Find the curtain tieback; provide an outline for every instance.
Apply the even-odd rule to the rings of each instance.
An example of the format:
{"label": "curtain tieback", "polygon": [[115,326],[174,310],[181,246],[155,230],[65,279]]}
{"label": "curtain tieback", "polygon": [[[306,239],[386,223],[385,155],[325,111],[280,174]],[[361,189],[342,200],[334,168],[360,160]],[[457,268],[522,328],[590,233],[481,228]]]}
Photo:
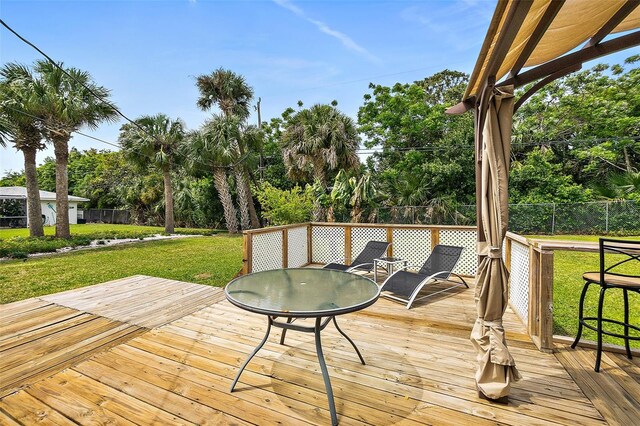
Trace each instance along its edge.
{"label": "curtain tieback", "polygon": [[486,256],[492,259],[498,259],[502,258],[502,246],[491,246],[486,242],[477,242],[477,249],[480,256]]}

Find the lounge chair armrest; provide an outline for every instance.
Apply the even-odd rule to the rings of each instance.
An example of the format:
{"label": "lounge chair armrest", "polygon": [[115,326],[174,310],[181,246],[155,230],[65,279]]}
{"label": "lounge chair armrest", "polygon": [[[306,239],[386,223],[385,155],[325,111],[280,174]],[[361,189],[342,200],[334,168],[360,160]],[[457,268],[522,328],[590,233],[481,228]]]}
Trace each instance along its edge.
{"label": "lounge chair armrest", "polygon": [[363,263],[355,265],[350,265],[349,269],[347,270],[350,271],[355,269],[359,269],[366,266],[370,266],[369,270],[370,269],[373,267],[373,263]]}

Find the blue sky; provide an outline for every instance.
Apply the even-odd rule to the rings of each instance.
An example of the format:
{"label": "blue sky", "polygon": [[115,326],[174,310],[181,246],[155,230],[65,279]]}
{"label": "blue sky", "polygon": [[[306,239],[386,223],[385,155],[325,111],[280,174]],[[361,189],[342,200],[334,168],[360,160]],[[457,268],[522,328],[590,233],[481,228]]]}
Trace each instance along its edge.
{"label": "blue sky", "polygon": [[[1,0],[0,15],[4,21],[54,59],[90,72],[96,82],[112,91],[112,101],[130,118],[161,112],[184,120],[189,128],[197,128],[209,114],[196,108],[195,77],[222,66],[243,75],[262,100],[262,119],[267,120],[302,100],[306,106],[338,100],[340,110],[355,118],[370,82],[387,85],[417,80],[447,68],[471,73],[495,6],[495,0],[403,1],[350,1],[256,0],[252,1],[184,0],[160,1],[59,1]],[[2,27],[0,31],[0,62],[14,61],[29,64],[41,56]],[[0,175],[9,170],[22,170],[22,155],[9,147],[0,150]],[[82,131],[115,143],[121,123],[105,124],[95,131]],[[83,149],[91,148],[114,149],[104,144],[76,135],[70,145]],[[49,149],[38,154],[38,163],[53,153]]]}

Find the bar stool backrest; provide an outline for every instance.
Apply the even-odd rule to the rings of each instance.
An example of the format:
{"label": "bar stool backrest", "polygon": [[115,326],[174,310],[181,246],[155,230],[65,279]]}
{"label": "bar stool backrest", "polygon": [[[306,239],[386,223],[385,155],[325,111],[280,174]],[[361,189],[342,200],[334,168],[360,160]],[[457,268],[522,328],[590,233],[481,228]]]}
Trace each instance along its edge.
{"label": "bar stool backrest", "polygon": [[600,283],[605,283],[605,274],[615,275],[625,277],[638,277],[640,274],[640,241],[600,238],[599,243],[600,248],[599,252],[600,260]]}

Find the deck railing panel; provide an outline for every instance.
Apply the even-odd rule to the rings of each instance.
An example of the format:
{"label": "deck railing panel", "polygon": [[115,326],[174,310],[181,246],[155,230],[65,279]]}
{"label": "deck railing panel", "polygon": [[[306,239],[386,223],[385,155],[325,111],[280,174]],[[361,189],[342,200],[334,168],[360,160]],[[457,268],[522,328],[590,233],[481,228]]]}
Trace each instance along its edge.
{"label": "deck railing panel", "polygon": [[392,230],[392,244],[393,256],[407,260],[409,265],[419,268],[425,261],[431,252],[433,244],[432,239],[432,229],[425,229],[397,228]]}
{"label": "deck railing panel", "polygon": [[368,242],[372,240],[377,241],[387,241],[387,230],[383,227],[371,228],[373,227],[361,227],[351,226],[351,260],[358,256]]}
{"label": "deck railing panel", "polygon": [[476,248],[477,240],[477,231],[474,229],[441,229],[439,233],[439,242],[446,245],[461,246],[465,248],[462,253],[460,260],[454,271],[459,274],[472,276],[476,274],[478,263]]}
{"label": "deck railing panel", "polygon": [[308,226],[299,226],[301,227],[290,228],[286,230],[288,239],[287,249],[288,265],[289,269],[303,266],[309,264],[308,253]]}
{"label": "deck railing panel", "polygon": [[252,247],[251,264],[252,268],[251,272],[256,272],[273,269],[277,269],[285,267],[283,260],[283,230],[274,230],[276,231],[257,234],[252,236]]}
{"label": "deck railing panel", "polygon": [[344,259],[348,256],[345,252],[345,227],[313,225],[311,234],[312,246],[312,254],[311,263],[328,263],[340,259]]}
{"label": "deck railing panel", "polygon": [[510,245],[510,261],[507,265],[510,271],[509,301],[512,307],[526,325],[527,324],[529,315],[529,267],[530,263],[529,250],[529,246],[513,240]]}

